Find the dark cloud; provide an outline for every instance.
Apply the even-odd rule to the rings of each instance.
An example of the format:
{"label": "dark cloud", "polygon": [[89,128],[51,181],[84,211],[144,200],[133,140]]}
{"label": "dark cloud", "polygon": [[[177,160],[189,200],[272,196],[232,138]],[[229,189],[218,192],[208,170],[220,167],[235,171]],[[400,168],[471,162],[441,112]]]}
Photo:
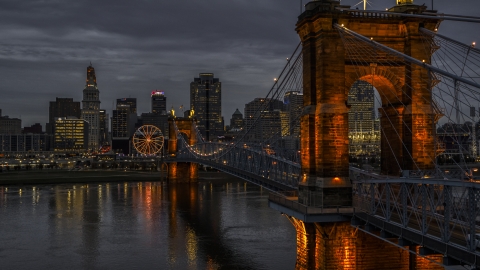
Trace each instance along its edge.
{"label": "dark cloud", "polygon": [[[0,107],[4,113],[14,117],[22,117],[24,126],[37,122],[46,123],[48,116],[48,102],[58,97],[71,97],[81,102],[85,80],[86,68],[91,60],[96,70],[102,106],[110,112],[114,99],[124,97],[137,97],[139,112],[149,112],[149,92],[153,89],[165,89],[169,106],[189,105],[189,84],[200,72],[213,72],[223,83],[223,114],[227,123],[236,107],[243,111],[244,104],[256,97],[264,96],[299,41],[294,29],[300,10],[300,1],[278,1],[268,0],[256,1],[238,0],[176,1],[154,0],[127,1],[123,0],[81,1],[57,0],[2,0],[0,4],[0,96]],[[479,10],[479,0],[464,0],[453,3],[446,0],[434,2],[436,8],[446,13],[472,15]],[[444,22],[440,30],[444,35],[457,36],[463,43],[479,37],[478,25],[462,25],[462,31],[458,31],[458,23]],[[394,4],[393,0],[385,7],[385,1],[374,0],[371,8],[381,10]],[[355,4],[360,0],[350,1],[343,0],[343,4]]]}

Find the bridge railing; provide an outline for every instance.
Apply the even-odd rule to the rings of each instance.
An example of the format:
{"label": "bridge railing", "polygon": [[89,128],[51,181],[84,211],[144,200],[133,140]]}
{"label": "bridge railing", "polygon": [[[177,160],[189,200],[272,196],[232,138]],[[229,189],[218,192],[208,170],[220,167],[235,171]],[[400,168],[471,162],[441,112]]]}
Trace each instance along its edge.
{"label": "bridge railing", "polygon": [[300,164],[293,162],[281,157],[269,154],[264,151],[253,149],[245,145],[239,146],[234,144],[218,143],[200,143],[195,145],[182,148],[177,154],[177,160],[187,159],[189,160],[196,159],[200,161],[204,161],[213,162],[219,165],[226,166],[259,176],[263,178],[271,180],[293,188],[297,188],[300,178],[301,173]]}
{"label": "bridge railing", "polygon": [[425,178],[426,173],[423,177],[392,177],[375,174],[351,167],[350,173],[353,185],[353,196],[355,211],[355,215],[385,228],[389,227],[397,235],[402,235],[407,238],[409,234],[413,238],[406,240],[414,241],[424,238],[442,247],[438,251],[442,254],[448,253],[457,259],[464,261],[470,258],[463,257],[462,252],[470,256],[476,252],[477,242],[473,236],[480,232],[480,183],[470,180],[455,180],[444,178]]}

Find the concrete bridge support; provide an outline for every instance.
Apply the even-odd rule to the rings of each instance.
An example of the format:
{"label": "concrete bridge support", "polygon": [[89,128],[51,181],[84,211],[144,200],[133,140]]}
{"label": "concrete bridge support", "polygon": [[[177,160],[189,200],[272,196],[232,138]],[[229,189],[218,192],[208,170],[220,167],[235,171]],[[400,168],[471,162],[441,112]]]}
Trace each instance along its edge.
{"label": "concrete bridge support", "polygon": [[[444,269],[442,266],[432,261],[442,262],[442,255],[429,255],[427,259],[409,252],[408,248],[418,252],[419,246],[407,246],[402,249],[385,241],[356,229],[349,222],[339,223],[304,223],[303,221],[287,216],[294,226],[297,232],[297,255],[296,270],[327,270],[350,269],[360,270],[375,269],[412,270],[431,270]],[[398,239],[388,239],[391,241],[398,241]]]}

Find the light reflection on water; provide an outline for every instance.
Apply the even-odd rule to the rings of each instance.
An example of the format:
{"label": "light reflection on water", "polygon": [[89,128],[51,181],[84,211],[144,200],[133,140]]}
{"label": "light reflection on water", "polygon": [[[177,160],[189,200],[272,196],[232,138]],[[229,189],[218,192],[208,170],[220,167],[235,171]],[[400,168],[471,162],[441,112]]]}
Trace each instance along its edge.
{"label": "light reflection on water", "polygon": [[269,208],[267,201],[268,192],[256,186],[235,180],[221,181],[216,180],[190,184],[168,185],[164,182],[43,185],[15,187],[0,187],[0,261],[3,269],[63,269],[67,267],[73,269],[294,269],[296,257],[296,233],[289,221],[274,210]]}

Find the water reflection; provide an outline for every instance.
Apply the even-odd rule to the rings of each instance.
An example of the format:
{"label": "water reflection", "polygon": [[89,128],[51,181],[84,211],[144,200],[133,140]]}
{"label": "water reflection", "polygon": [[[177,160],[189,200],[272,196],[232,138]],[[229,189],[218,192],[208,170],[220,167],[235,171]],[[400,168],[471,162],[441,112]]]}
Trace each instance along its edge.
{"label": "water reflection", "polygon": [[163,182],[50,185],[30,187],[0,187],[0,230],[9,232],[16,237],[0,236],[0,256],[3,264],[11,268],[57,268],[69,264],[74,269],[128,268],[147,269],[217,269],[221,268],[252,269],[293,269],[295,265],[296,232],[287,219],[268,207],[266,198],[268,194],[256,186],[239,181],[207,181],[194,184],[167,185]]}

